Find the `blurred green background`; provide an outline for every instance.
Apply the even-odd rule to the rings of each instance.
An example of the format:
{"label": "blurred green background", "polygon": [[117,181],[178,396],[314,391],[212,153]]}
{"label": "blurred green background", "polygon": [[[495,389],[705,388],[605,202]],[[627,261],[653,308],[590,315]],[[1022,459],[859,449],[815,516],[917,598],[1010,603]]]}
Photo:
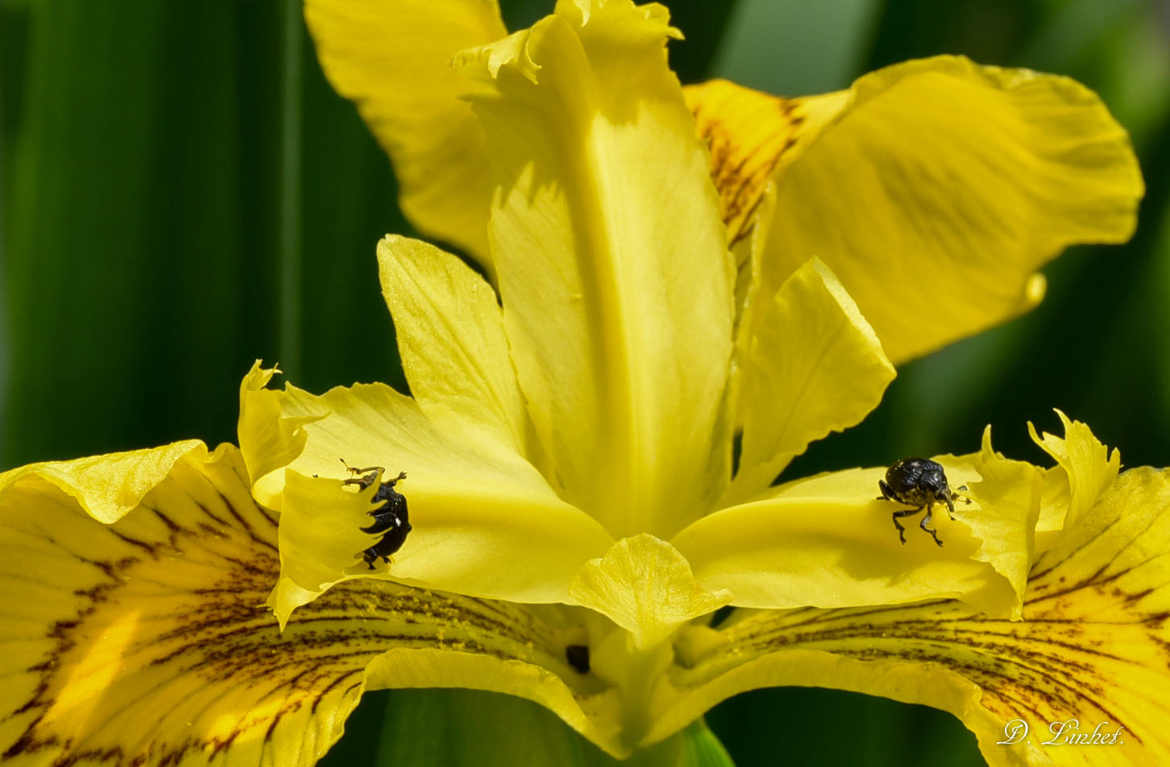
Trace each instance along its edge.
{"label": "blurred green background", "polygon": [[[396,208],[393,172],[350,105],[335,95],[323,79],[301,21],[299,3],[280,0],[0,0],[0,468],[199,437],[213,443],[233,439],[239,379],[256,357],[281,364],[292,380],[312,390],[371,379],[405,387],[376,278],[374,243],[385,232],[411,232]],[[1053,406],[1089,423],[1104,442],[1121,447],[1124,464],[1170,465],[1170,203],[1170,4],[1129,0],[999,0],[938,3],[931,0],[743,0],[669,4],[687,40],[672,47],[672,62],[685,83],[716,75],[787,95],[843,88],[861,72],[904,59],[944,52],[965,53],[979,61],[1069,74],[1098,91],[1134,138],[1148,187],[1136,237],[1124,247],[1074,249],[1046,269],[1051,289],[1041,308],[1021,319],[902,368],[880,408],[862,426],[816,445],[791,468],[793,474],[858,465],[886,464],[903,455],[974,451],[985,423],[993,424],[997,447],[1015,458],[1044,459],[1025,434],[1026,420],[1054,428]],[[707,720],[738,764],[964,765],[981,763],[973,738],[951,717],[930,710],[826,690],[783,689],[745,694],[714,709]],[[474,693],[397,692],[368,695],[329,764],[485,763],[485,742],[550,724],[549,716],[527,704]],[[514,28],[545,13],[552,3],[504,0],[506,18]],[[574,759],[594,759],[589,746],[567,738]],[[508,743],[491,741],[500,759],[518,759]]]}

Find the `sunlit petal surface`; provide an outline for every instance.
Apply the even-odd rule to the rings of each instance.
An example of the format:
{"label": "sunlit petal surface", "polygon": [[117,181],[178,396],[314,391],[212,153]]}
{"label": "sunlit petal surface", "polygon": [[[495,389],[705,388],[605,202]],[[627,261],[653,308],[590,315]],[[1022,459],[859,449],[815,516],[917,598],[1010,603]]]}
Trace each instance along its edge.
{"label": "sunlit petal surface", "polygon": [[[240,432],[241,443],[270,444],[283,438],[304,448],[287,467],[255,479],[253,492],[267,506],[280,508],[282,572],[302,589],[317,594],[346,577],[372,575],[461,593],[531,602],[566,601],[569,581],[579,566],[606,551],[613,540],[595,520],[556,497],[539,473],[506,443],[488,441],[480,429],[467,441],[457,429],[439,430],[412,400],[379,383],[336,388],[319,397],[289,386],[283,391],[263,389],[273,372],[257,370],[245,382],[243,422],[253,423],[247,414],[253,400],[262,408],[287,406],[295,421],[308,400],[324,416],[288,432],[279,417],[256,425],[258,434]],[[361,468],[384,467],[390,479],[405,471],[399,490],[408,499],[411,525],[409,542],[388,567],[379,561],[372,572],[360,555],[380,537],[359,531],[371,524],[373,484],[364,493],[348,492],[343,480],[360,478],[345,467]],[[277,605],[282,619],[298,604]]]}
{"label": "sunlit petal surface", "polygon": [[[993,617],[955,601],[934,600],[911,606],[879,606],[838,610],[803,609],[748,613],[719,630],[695,629],[672,682],[680,697],[673,710],[658,721],[667,730],[738,691],[773,685],[817,685],[857,691],[938,707],[957,715],[976,734],[983,755],[992,765],[1051,764],[1159,765],[1170,759],[1170,744],[1164,724],[1170,712],[1166,698],[1170,608],[1170,474],[1145,468],[1127,471],[1030,569],[1021,622]],[[1116,744],[1076,745],[1058,738],[1053,746],[1049,723],[1077,719],[1084,738],[1101,722],[1107,735],[1124,728]],[[1029,737],[1015,745],[997,745],[1005,736],[1005,725],[1019,718],[1030,724]]]}
{"label": "sunlit petal surface", "polygon": [[[140,502],[110,526],[88,517],[75,498],[53,485],[25,477],[0,489],[0,592],[3,596],[0,633],[0,754],[6,764],[111,764],[312,765],[341,734],[343,723],[365,689],[420,686],[468,686],[528,697],[549,707],[596,742],[613,747],[614,700],[602,684],[568,666],[564,649],[584,632],[565,612],[536,612],[511,604],[438,594],[373,580],[340,584],[296,613],[282,634],[263,601],[280,571],[275,517],[253,503],[238,451],[227,445],[210,455],[200,445],[154,477]],[[122,473],[125,456],[88,459],[90,472]],[[115,496],[90,486],[74,489],[99,506]]]}
{"label": "sunlit petal surface", "polygon": [[724,215],[736,237],[746,229],[742,211],[751,210],[764,192],[765,168],[777,187],[777,199],[760,262],[762,283],[775,286],[813,255],[832,268],[875,329],[890,359],[899,363],[1029,310],[1044,296],[1044,281],[1034,271],[1074,242],[1123,242],[1132,234],[1143,183],[1127,134],[1093,93],[1069,78],[975,65],[962,57],[936,57],[892,66],[862,77],[846,92],[788,101],[718,82],[690,92],[688,98],[712,149],[713,176],[721,187]]}
{"label": "sunlit petal surface", "polygon": [[767,488],[793,457],[803,452],[809,443],[859,423],[876,405],[895,374],[874,332],[835,276],[815,258],[793,273],[773,296],[756,296],[761,305],[751,309],[759,317],[739,359],[740,390],[736,414],[743,431],[742,450],[735,479],[719,504],[725,507]]}
{"label": "sunlit petal surface", "polygon": [[378,246],[382,291],[395,322],[399,352],[413,398],[435,426],[465,433],[482,428],[487,440],[509,444],[523,454],[527,422],[527,418],[509,353],[496,294],[486,281],[455,257],[421,241],[388,235]]}
{"label": "sunlit petal surface", "polygon": [[695,568],[696,578],[707,587],[731,590],[734,604],[753,607],[841,606],[906,603],[937,595],[963,599],[993,613],[1007,616],[1017,609],[1028,562],[1030,533],[1040,509],[1040,473],[1031,464],[1005,459],[992,449],[988,438],[980,454],[936,457],[955,486],[966,485],[971,503],[958,503],[954,521],[943,504],[935,504],[932,523],[945,545],[939,547],[917,524],[921,516],[908,518],[905,545],[892,525],[891,514],[908,506],[877,499],[885,468],[840,471],[785,483],[744,504],[721,510],[692,524],[672,540]]}
{"label": "sunlit petal surface", "polygon": [[646,532],[667,535],[710,508],[727,480],[730,443],[724,395],[731,353],[731,266],[704,155],[676,78],[667,67],[665,43],[673,35],[662,7],[621,2],[563,3],[553,15],[495,45],[463,54],[459,62],[469,77],[470,97],[484,127],[500,187],[493,206],[490,231],[509,344],[536,431],[550,458],[550,479],[566,499],[601,520],[615,536]]}

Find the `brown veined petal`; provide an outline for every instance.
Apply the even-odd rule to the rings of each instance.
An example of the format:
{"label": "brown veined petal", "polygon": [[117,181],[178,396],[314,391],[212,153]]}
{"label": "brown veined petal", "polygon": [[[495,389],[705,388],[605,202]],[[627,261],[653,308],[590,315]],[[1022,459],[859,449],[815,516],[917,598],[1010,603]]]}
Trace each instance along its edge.
{"label": "brown veined petal", "polygon": [[487,224],[492,188],[484,138],[467,104],[458,98],[458,79],[450,64],[457,51],[501,39],[506,33],[496,0],[380,0],[357,2],[350,0],[305,0],[305,15],[324,71],[338,92],[355,101],[361,114],[393,161],[400,188],[400,205],[413,224],[423,232],[457,244],[483,263],[488,263]]}
{"label": "brown veined petal", "polygon": [[695,118],[697,132],[708,147],[711,177],[720,196],[720,213],[725,223],[728,242],[734,245],[750,234],[755,224],[757,211],[773,175],[794,160],[825,125],[835,117],[844,101],[844,93],[835,101],[818,98],[784,98],[746,88],[726,80],[716,79],[704,83],[684,86],[684,96]]}
{"label": "brown veined petal", "polygon": [[341,584],[299,611],[282,634],[263,602],[279,574],[275,518],[252,502],[243,463],[236,448],[225,445],[209,456],[202,446],[176,462],[137,506],[111,526],[90,518],[67,492],[28,475],[0,491],[0,758],[6,764],[57,764],[312,765],[341,734],[344,721],[365,689],[388,687],[469,687],[521,695],[547,706],[600,746],[622,753],[615,737],[616,697],[598,679],[569,667],[566,646],[582,641],[584,629],[550,607],[541,612],[510,604],[434,593],[383,582],[363,581]]}
{"label": "brown veined petal", "polygon": [[937,57],[895,65],[861,77],[848,91],[788,101],[725,84],[703,86],[688,95],[702,132],[706,133],[732,237],[742,236],[753,223],[735,218],[756,206],[771,179],[778,189],[772,220],[759,260],[765,296],[811,256],[820,258],[836,273],[878,335],[889,358],[896,364],[1030,310],[1044,297],[1044,278],[1035,271],[1073,243],[1122,243],[1133,233],[1143,182],[1127,135],[1094,93],[1068,78],[976,65],[963,57]]}
{"label": "brown veined petal", "polygon": [[[878,606],[835,610],[805,609],[744,613],[718,629],[693,628],[684,642],[680,670],[671,678],[672,696],[659,715],[652,741],[673,732],[718,701],[744,690],[781,685],[819,686],[851,690],[942,708],[959,717],[977,736],[982,753],[991,765],[1088,764],[1170,764],[1170,737],[1165,726],[1170,705],[1170,471],[1141,468],[1128,471],[1031,568],[1021,621],[994,619],[953,600],[938,600],[910,606]],[[1093,745],[1085,741],[1100,724],[1097,735],[1111,740]],[[1052,722],[1065,729],[1054,739]],[[1019,743],[1000,745],[1015,734]],[[1028,724],[1027,738],[1018,722]]]}

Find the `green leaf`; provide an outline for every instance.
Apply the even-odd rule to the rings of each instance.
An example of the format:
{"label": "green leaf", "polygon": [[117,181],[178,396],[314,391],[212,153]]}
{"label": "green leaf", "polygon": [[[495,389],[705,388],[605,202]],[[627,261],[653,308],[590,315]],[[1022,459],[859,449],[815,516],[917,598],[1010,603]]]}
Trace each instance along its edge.
{"label": "green leaf", "polygon": [[[501,694],[461,690],[410,690],[366,695],[346,734],[319,767],[333,767],[368,763],[398,767],[443,765],[447,767],[513,767],[517,765],[555,765],[567,767],[731,767],[732,763],[722,745],[701,720],[662,743],[638,752],[625,762],[613,759],[570,729],[549,711],[527,700]],[[383,711],[381,734],[374,736],[370,730],[377,712]],[[375,751],[377,757],[370,762],[365,755]]]}

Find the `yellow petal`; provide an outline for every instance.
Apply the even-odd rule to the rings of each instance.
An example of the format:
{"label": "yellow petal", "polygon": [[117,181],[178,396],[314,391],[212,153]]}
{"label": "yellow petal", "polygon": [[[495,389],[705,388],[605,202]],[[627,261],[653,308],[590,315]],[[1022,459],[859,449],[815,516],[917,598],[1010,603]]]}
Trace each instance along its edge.
{"label": "yellow petal", "polygon": [[411,393],[431,422],[441,429],[446,424],[464,431],[483,429],[490,440],[511,445],[523,453],[526,415],[507,347],[499,305],[492,287],[457,258],[421,241],[390,235],[379,244],[378,253],[383,294],[393,316],[401,358]]}
{"label": "yellow petal", "polygon": [[1086,424],[1069,419],[1063,412],[1056,410],[1065,431],[1064,438],[1045,432],[1041,437],[1032,424],[1028,424],[1029,432],[1033,440],[1057,462],[1058,466],[1048,471],[1045,477],[1045,496],[1038,525],[1038,548],[1042,550],[1053,540],[1059,538],[1059,531],[1066,526],[1075,526],[1080,516],[1096,504],[1101,494],[1113,484],[1120,469],[1120,452],[1116,449],[1111,451],[1096,438]]}
{"label": "yellow petal", "polygon": [[461,61],[502,187],[494,201],[490,233],[512,354],[536,430],[550,458],[562,496],[602,521],[616,537],[645,531],[668,534],[709,508],[727,480],[730,450],[724,396],[730,353],[732,308],[730,262],[705,159],[676,79],[666,64],[665,39],[676,36],[661,5],[635,7],[628,1],[559,3],[556,14],[494,46],[463,54]]}
{"label": "yellow petal", "polygon": [[[267,478],[264,484],[254,489],[257,499],[267,507],[279,511],[281,502],[279,484],[281,475],[280,470],[302,453],[307,435],[302,426],[329,415],[327,410],[306,393],[296,389],[285,392],[266,389],[273,376],[281,372],[278,368],[262,368],[258,359],[240,383],[238,430],[241,451],[249,476],[255,480]],[[273,486],[273,490],[266,490],[264,486]]]}
{"label": "yellow petal", "polygon": [[860,422],[878,403],[896,372],[883,353],[878,339],[836,277],[819,260],[813,259],[795,272],[763,307],[753,309],[760,317],[740,359],[741,391],[737,417],[744,430],[739,470],[720,505],[731,505],[766,488],[794,456],[801,454],[811,442]]}
{"label": "yellow petal", "polygon": [[[1031,309],[1043,296],[1044,280],[1034,271],[1074,242],[1122,242],[1132,234],[1143,183],[1127,136],[1094,94],[1068,78],[976,65],[962,57],[938,57],[892,66],[860,78],[848,91],[796,102],[812,128],[800,127],[799,140],[772,175],[778,189],[775,219],[762,255],[762,281],[773,288],[814,254],[830,266],[872,324],[890,358],[899,363]],[[736,147],[728,156],[750,156],[756,165],[772,162],[756,155],[785,146],[739,126],[748,122],[737,118],[708,130],[728,130],[710,144]],[[748,93],[731,113],[749,109],[766,97]],[[758,180],[745,183],[757,197],[763,191]],[[788,136],[793,129],[782,121],[776,129]]]}
{"label": "yellow petal", "polygon": [[115,522],[138,504],[144,495],[168,474],[176,462],[189,454],[203,449],[203,443],[198,440],[186,440],[159,447],[88,457],[65,461],[52,461],[22,466],[0,474],[0,493],[11,487],[35,488],[42,493],[52,487],[69,496],[91,517],[105,523]]}
{"label": "yellow petal", "polygon": [[570,592],[576,603],[601,613],[632,634],[637,648],[646,648],[664,639],[682,623],[714,611],[728,602],[727,592],[716,593],[705,589],[697,583],[686,559],[670,544],[651,535],[643,534],[619,541],[601,558],[588,563],[573,582]]}
{"label": "yellow petal", "polygon": [[367,580],[341,584],[296,614],[282,635],[262,601],[278,575],[276,519],[251,501],[243,463],[234,448],[225,445],[210,456],[201,447],[180,458],[137,507],[108,527],[89,518],[76,499],[91,491],[31,482],[11,483],[0,489],[0,742],[4,764],[74,764],[97,760],[120,764],[313,765],[336,739],[364,690],[385,687],[469,687],[521,695],[549,707],[585,735],[617,755],[628,753],[617,740],[616,695],[595,677],[570,667],[565,648],[580,641],[585,628],[557,614]]}
{"label": "yellow petal", "polygon": [[[441,429],[427,419],[413,400],[382,384],[336,388],[318,397],[288,385],[284,391],[264,390],[245,396],[245,412],[256,395],[266,408],[275,396],[278,408],[288,404],[292,418],[307,410],[326,414],[289,432],[283,428],[284,415],[254,425],[257,433],[240,433],[241,442],[274,445],[277,453],[287,454],[289,443],[303,445],[302,451],[287,465],[255,480],[253,492],[264,505],[280,507],[282,573],[303,590],[317,594],[346,577],[372,575],[467,594],[534,602],[565,601],[570,579],[584,562],[603,554],[613,541],[595,520],[557,498],[540,474],[506,443],[489,441],[484,431],[468,432],[472,438],[450,424]],[[404,471],[407,476],[396,488],[407,498],[413,531],[389,565],[370,572],[359,554],[382,538],[358,530],[372,524],[370,499],[376,483],[360,494],[345,491],[340,480],[355,478],[341,461],[353,468],[384,467],[387,481]],[[297,602],[279,605],[282,620]]]}
{"label": "yellow petal", "polygon": [[[1166,690],[1170,688],[1166,651],[1170,643],[1170,473],[1144,468],[1124,472],[1093,508],[1065,532],[1057,546],[1044,553],[1030,572],[1022,623],[994,619],[955,601],[934,601],[906,607],[875,607],[841,610],[799,610],[745,615],[717,631],[695,628],[690,630],[682,671],[672,677],[676,693],[657,718],[657,737],[665,737],[718,701],[743,690],[776,685],[817,685],[858,691],[941,708],[955,714],[976,734],[983,755],[991,765],[1090,764],[1166,764],[1170,759],[1170,737],[1164,723],[1170,714]],[[1070,742],[1074,726],[1087,740],[1100,723],[1097,737],[1119,735],[1106,743]],[[1071,722],[1056,739],[1049,724]],[[1021,740],[1011,745],[996,744],[1015,731]],[[1026,739],[1017,722],[1029,725]]]}
{"label": "yellow petal", "polygon": [[399,203],[404,213],[421,232],[451,242],[486,264],[489,257],[486,228],[492,187],[483,136],[468,105],[458,98],[460,84],[450,62],[458,51],[502,38],[506,33],[496,0],[379,0],[357,3],[346,0],[305,0],[305,16],[323,68],[335,90],[352,100],[393,162],[399,185]]}
{"label": "yellow petal", "polygon": [[1009,615],[1017,609],[1032,548],[1031,535],[1038,513],[1040,480],[1037,468],[997,455],[986,439],[983,452],[971,456],[934,458],[944,466],[951,487],[967,485],[972,504],[957,503],[954,521],[948,518],[946,507],[936,504],[931,521],[944,545],[940,547],[915,525],[922,517],[904,519],[907,543],[903,545],[891,522],[891,514],[908,506],[876,498],[885,469],[857,469],[824,474],[778,486],[754,501],[717,512],[693,523],[671,541],[693,566],[696,579],[707,589],[728,589],[735,605],[777,608],[804,606],[830,607],[905,603],[933,597],[960,598],[994,614]]}

